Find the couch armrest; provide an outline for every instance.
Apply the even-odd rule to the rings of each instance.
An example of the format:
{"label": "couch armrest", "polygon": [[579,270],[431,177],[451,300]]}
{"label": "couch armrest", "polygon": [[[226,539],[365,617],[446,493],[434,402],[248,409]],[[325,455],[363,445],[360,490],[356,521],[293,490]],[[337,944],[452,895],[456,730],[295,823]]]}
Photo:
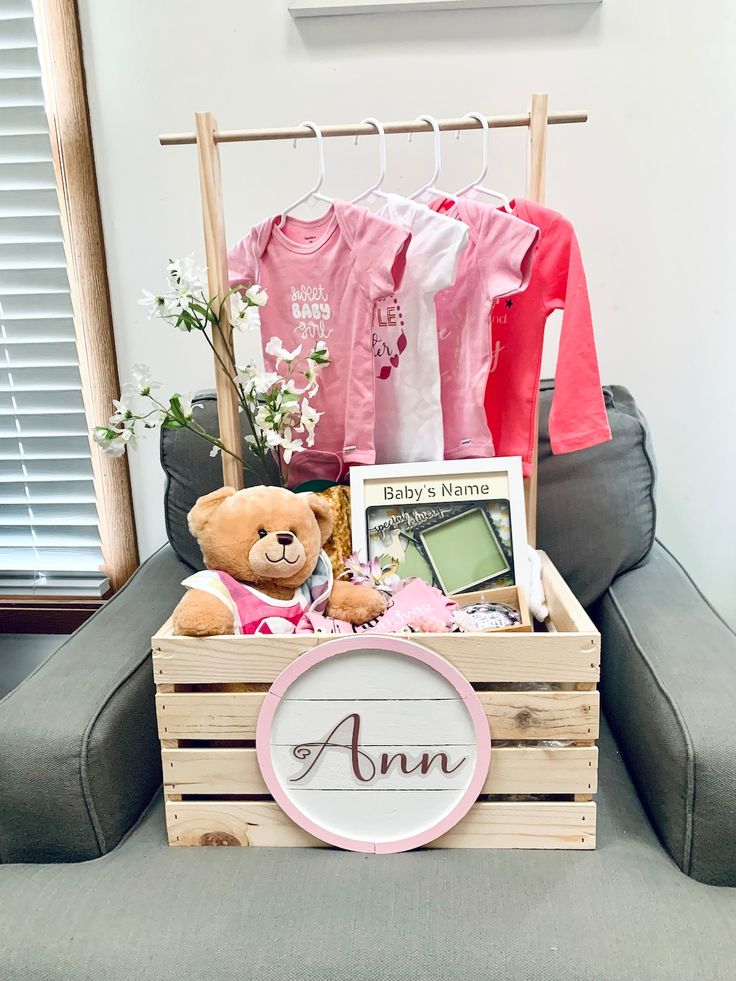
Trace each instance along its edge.
{"label": "couch armrest", "polygon": [[736,886],[736,730],[733,723],[736,704],[736,636],[713,610],[675,559],[657,542],[648,562],[616,579],[602,599],[595,617],[602,635],[602,682],[603,708],[647,812],[667,850],[683,872],[696,879],[713,884]]}
{"label": "couch armrest", "polygon": [[150,638],[170,614],[182,593],[180,582],[189,572],[167,545],[144,563],[131,580],[23,683],[0,702],[0,859],[1,863],[79,861],[95,858],[111,850],[136,820],[162,780],[150,656]]}

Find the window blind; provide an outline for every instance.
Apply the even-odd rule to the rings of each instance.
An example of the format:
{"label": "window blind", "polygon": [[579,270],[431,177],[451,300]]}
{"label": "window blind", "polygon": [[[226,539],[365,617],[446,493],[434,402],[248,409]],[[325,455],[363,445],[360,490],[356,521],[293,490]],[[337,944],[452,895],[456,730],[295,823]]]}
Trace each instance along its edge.
{"label": "window blind", "polygon": [[58,201],[31,0],[0,0],[0,595],[102,595],[109,585],[100,570],[102,560],[89,444],[83,403]]}

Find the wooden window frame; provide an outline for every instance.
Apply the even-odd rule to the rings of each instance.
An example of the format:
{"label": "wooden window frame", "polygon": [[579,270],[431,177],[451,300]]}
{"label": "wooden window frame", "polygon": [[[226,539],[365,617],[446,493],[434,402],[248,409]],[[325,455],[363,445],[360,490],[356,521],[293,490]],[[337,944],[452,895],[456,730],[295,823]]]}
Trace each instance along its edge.
{"label": "wooden window frame", "polygon": [[[89,114],[77,0],[34,0],[34,12],[59,202],[85,413],[88,425],[104,424],[111,413],[111,398],[120,392],[103,233]],[[0,632],[69,633],[82,624],[131,577],[139,562],[129,469],[126,456],[114,459],[102,454],[89,437],[104,571],[112,588],[104,598],[65,596],[0,597]]]}
{"label": "wooden window frame", "polygon": [[[85,412],[88,425],[105,424],[111,411],[111,399],[120,392],[103,231],[87,96],[77,0],[34,0],[36,25],[59,198]],[[120,588],[131,576],[139,562],[129,469],[126,456],[113,459],[101,453],[90,439],[92,465],[105,572],[114,591]]]}

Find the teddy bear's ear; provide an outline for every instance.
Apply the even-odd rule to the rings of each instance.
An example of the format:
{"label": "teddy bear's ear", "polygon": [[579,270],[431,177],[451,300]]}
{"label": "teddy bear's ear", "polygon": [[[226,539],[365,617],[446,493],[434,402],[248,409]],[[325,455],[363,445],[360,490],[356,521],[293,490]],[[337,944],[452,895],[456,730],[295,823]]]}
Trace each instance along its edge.
{"label": "teddy bear's ear", "polygon": [[320,530],[322,546],[326,543],[332,534],[333,528],[333,518],[332,509],[328,500],[325,498],[315,494],[309,494],[307,501],[315,516]]}
{"label": "teddy bear's ear", "polygon": [[225,486],[199,498],[188,514],[188,525],[190,531],[195,538],[200,534],[216,509],[227,499],[236,493],[235,488]]}

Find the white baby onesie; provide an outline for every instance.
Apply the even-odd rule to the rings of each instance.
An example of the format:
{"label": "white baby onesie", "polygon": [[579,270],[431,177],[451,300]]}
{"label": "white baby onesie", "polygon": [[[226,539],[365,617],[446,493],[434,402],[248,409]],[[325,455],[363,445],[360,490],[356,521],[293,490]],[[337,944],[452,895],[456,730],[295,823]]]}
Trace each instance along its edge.
{"label": "white baby onesie", "polygon": [[444,460],[444,450],[439,361],[434,300],[435,293],[454,283],[459,257],[468,240],[468,229],[465,224],[437,213],[414,201],[390,193],[378,215],[409,230],[412,236],[407,252],[405,273],[399,289],[375,302],[372,337],[375,371],[375,441],[376,463],[398,463]]}

